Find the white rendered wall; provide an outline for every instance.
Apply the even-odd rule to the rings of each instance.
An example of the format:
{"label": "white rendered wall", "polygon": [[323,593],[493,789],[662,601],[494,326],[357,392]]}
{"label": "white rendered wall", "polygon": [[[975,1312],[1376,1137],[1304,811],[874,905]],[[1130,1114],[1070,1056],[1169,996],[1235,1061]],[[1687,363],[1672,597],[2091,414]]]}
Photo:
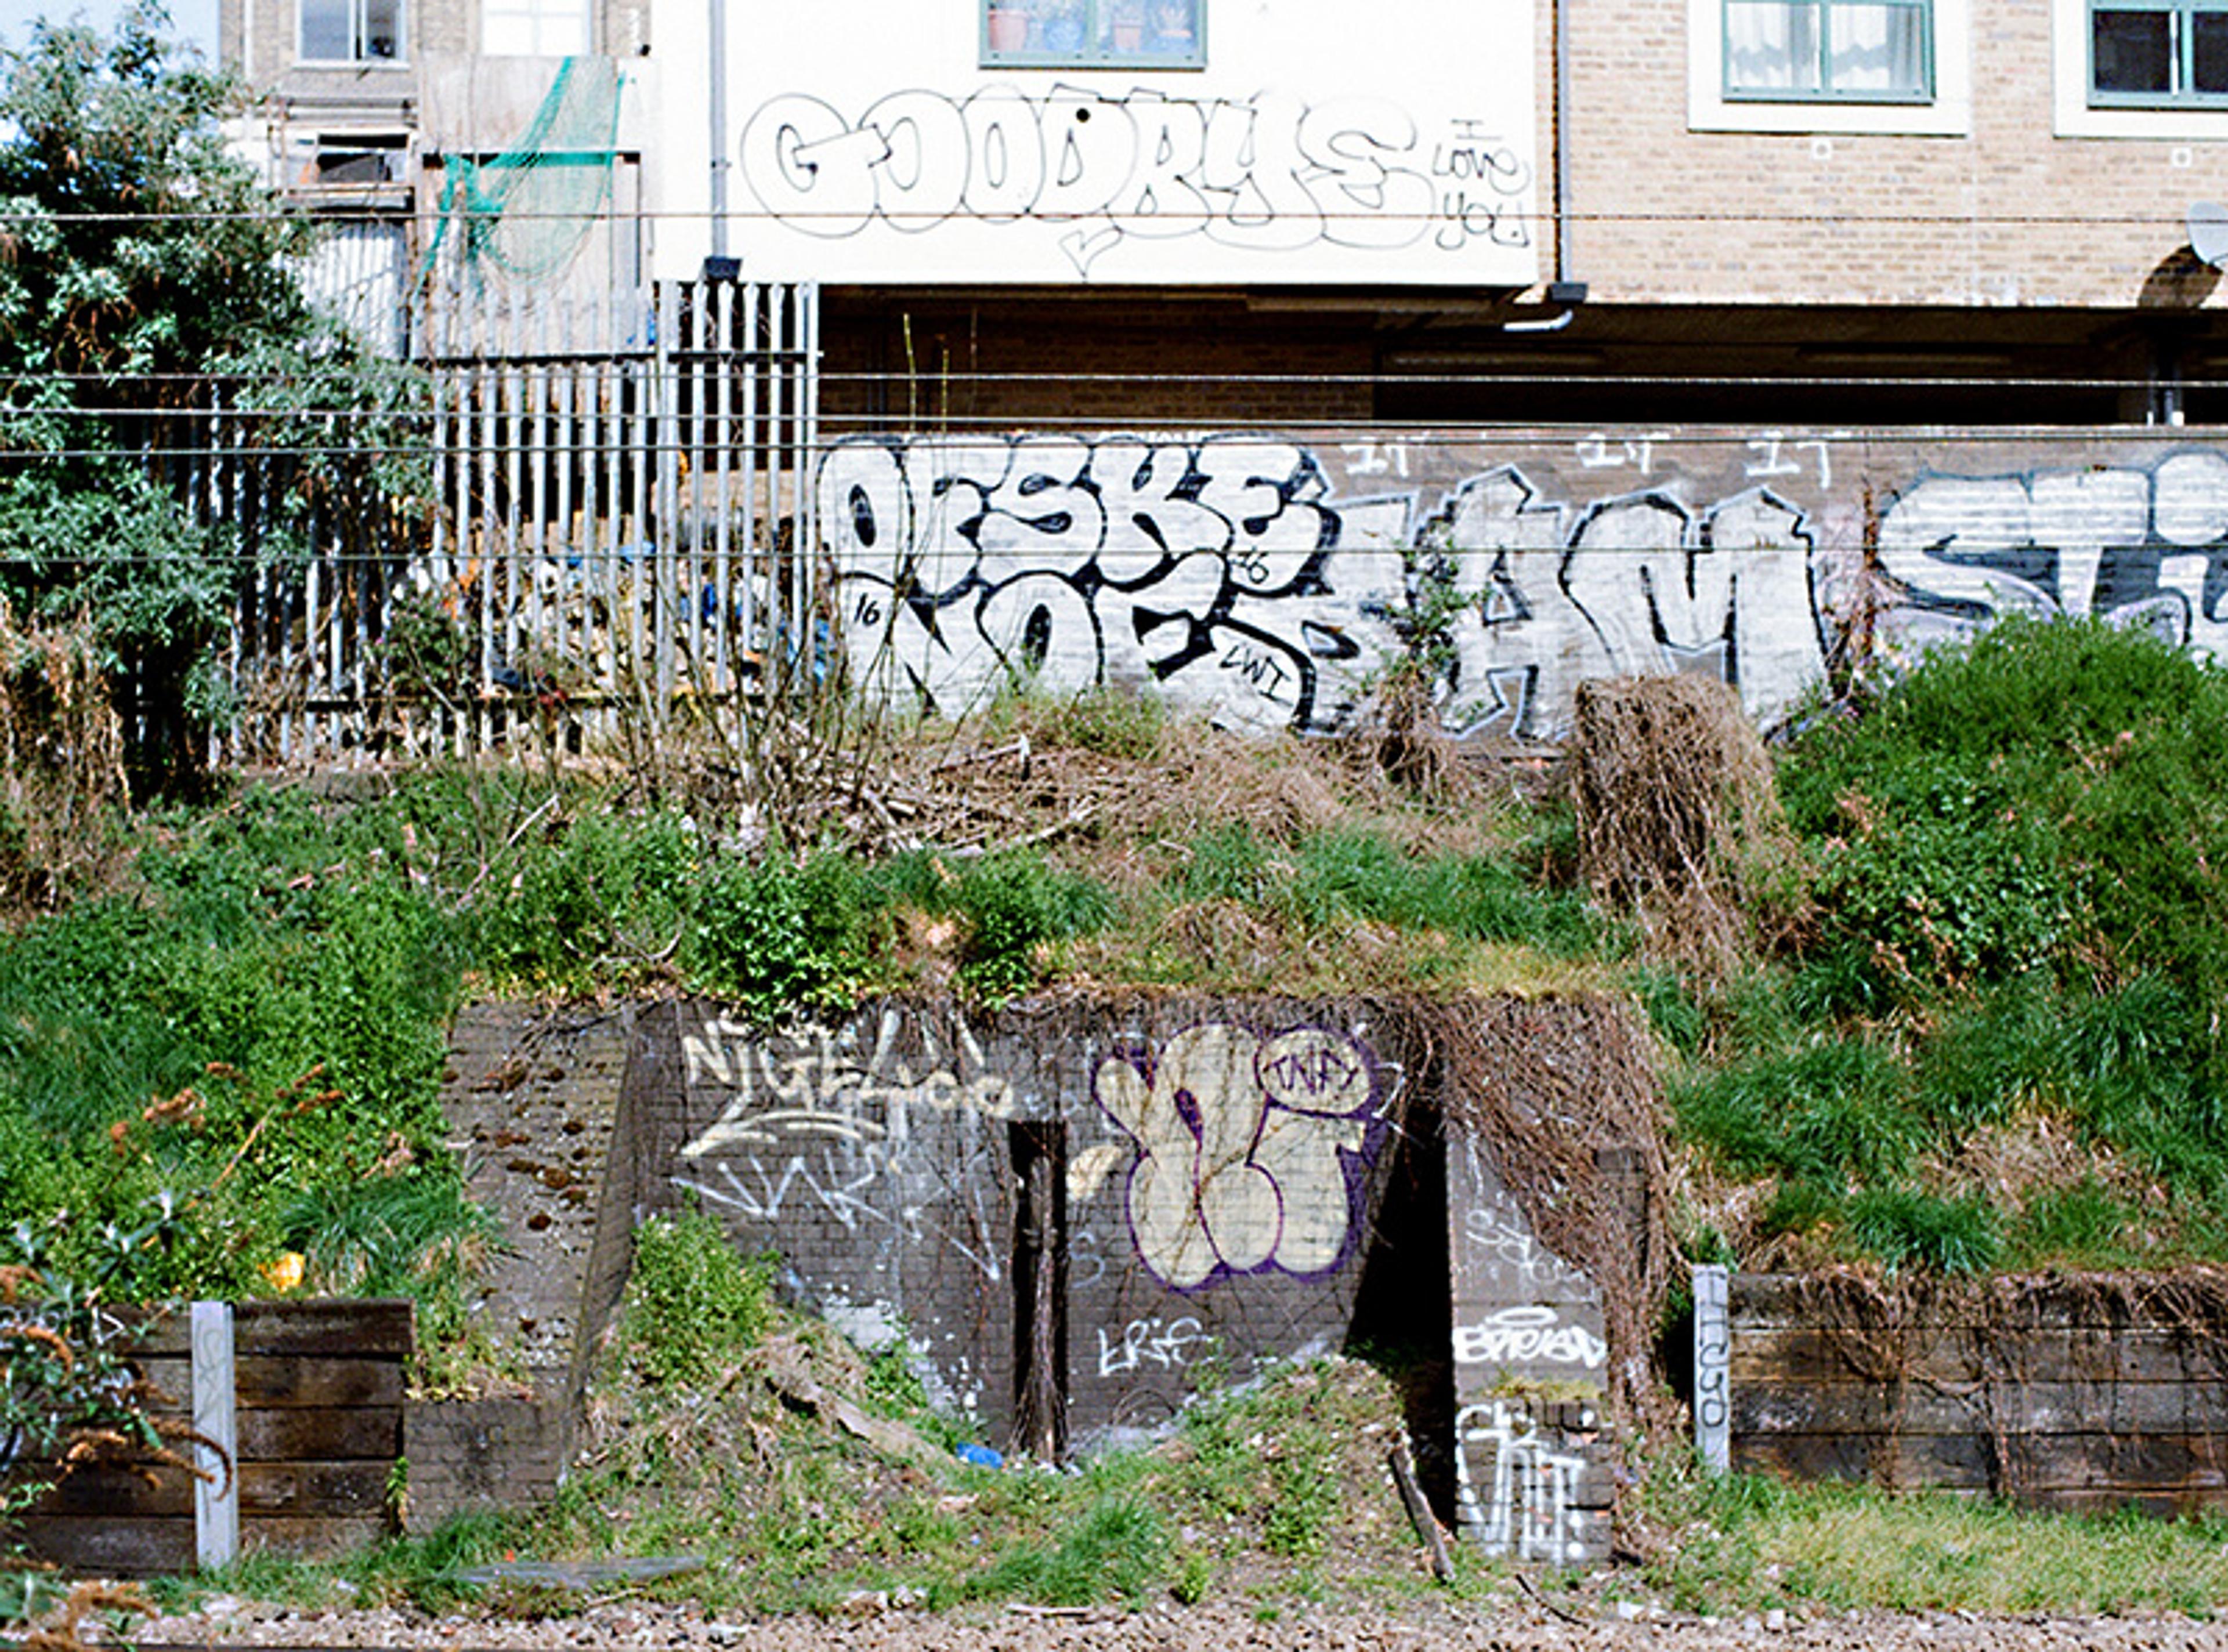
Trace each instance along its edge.
{"label": "white rendered wall", "polygon": [[[1206,67],[981,68],[982,0],[818,0],[810,6],[731,3],[727,15],[728,206],[726,246],[749,278],[865,283],[1529,284],[1539,277],[1533,0],[1477,0],[1465,6],[1357,8],[1345,0],[1207,0]],[[655,48],[668,92],[662,104],[660,273],[687,276],[711,250],[709,6],[722,0],[680,0],[660,12]]]}

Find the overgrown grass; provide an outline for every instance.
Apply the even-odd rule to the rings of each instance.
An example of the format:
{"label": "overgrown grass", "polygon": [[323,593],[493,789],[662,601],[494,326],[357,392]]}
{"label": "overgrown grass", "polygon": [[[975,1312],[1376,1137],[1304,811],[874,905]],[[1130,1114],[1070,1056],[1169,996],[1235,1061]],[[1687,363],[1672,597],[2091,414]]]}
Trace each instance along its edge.
{"label": "overgrown grass", "polygon": [[1796,1485],[1766,1477],[1735,1477],[1719,1482],[1659,1474],[1652,1482],[1655,1515],[1681,1533],[1676,1547],[1646,1567],[1646,1579],[1676,1610],[1720,1614],[1779,1607],[1802,1613],[1872,1609],[2011,1615],[2040,1612],[2094,1615],[2171,1611],[2211,1617],[2228,1600],[2228,1525],[2215,1518],[2168,1522],[2126,1513],[2087,1518],[2033,1513],[1941,1495],[1901,1495],[1835,1483]]}
{"label": "overgrown grass", "polygon": [[[2148,635],[2098,624],[2014,622],[1919,661],[1858,714],[1817,718],[1782,760],[1783,794],[1817,866],[1811,920],[1789,955],[1685,997],[1658,979],[1647,990],[1653,1017],[1687,1061],[1672,1089],[1681,1133],[1727,1174],[1774,1186],[1743,1247],[1776,1257],[1869,1256],[1889,1265],[1977,1270],[2004,1264],[2108,1266],[2213,1259],[2228,1213],[2228,762],[2215,735],[2228,713],[2228,675]],[[2092,1159],[2031,1150],[2052,1139],[2085,1146]]]}
{"label": "overgrown grass", "polygon": [[[436,767],[347,806],[284,788],[249,789],[213,810],[144,822],[131,881],[0,937],[0,1205],[35,1221],[71,1212],[53,1253],[86,1253],[170,1198],[176,1241],[135,1258],[133,1287],[150,1295],[252,1289],[278,1252],[302,1251],[317,1287],[406,1286],[452,1324],[460,1266],[489,1237],[459,1199],[437,1103],[445,1017],[467,991],[581,995],[672,985],[721,996],[760,1018],[836,1012],[874,993],[948,988],[993,1007],[1074,972],[1098,981],[1240,992],[1629,991],[1674,1054],[1672,1095],[1682,1139],[1723,1177],[1769,1185],[1749,1225],[1705,1218],[1740,1254],[1870,1256],[1895,1266],[1965,1268],[2228,1255],[2228,896],[2214,868],[2228,867],[2228,677],[2142,636],[2097,626],[2011,624],[1910,668],[1860,715],[1816,718],[1781,762],[1789,813],[1814,862],[1813,911],[1782,954],[1708,981],[1635,957],[1634,929],[1576,892],[1569,811],[1508,797],[1463,811],[1405,798],[1297,746],[1221,744],[1134,695],[999,705],[1017,777],[984,775],[970,839],[865,858],[830,841],[741,848],[706,808],[556,775]],[[2005,1148],[2021,1131],[2077,1141],[2095,1155],[2094,1178],[2020,1172]],[[1173,805],[1152,789],[1175,769],[1243,806]]]}

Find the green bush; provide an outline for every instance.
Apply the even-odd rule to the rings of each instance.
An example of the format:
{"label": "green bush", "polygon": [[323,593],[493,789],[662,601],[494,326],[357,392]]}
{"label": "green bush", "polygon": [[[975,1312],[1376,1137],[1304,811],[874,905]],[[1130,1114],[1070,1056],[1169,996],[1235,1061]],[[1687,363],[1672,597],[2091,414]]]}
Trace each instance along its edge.
{"label": "green bush", "polygon": [[733,1248],[716,1219],[695,1211],[650,1217],[636,1231],[634,1263],[623,1308],[621,1336],[630,1362],[648,1382],[663,1386],[700,1384],[763,1338],[771,1321],[771,1265],[746,1260]]}
{"label": "green bush", "polygon": [[1821,949],[1853,978],[1867,1000],[1889,1001],[2016,975],[2043,963],[2064,932],[2076,899],[2051,826],[2026,799],[2012,798],[1936,757],[1869,777],[1869,789],[1845,800],[1841,835],[1823,845],[1814,895],[1821,915]]}
{"label": "green bush", "polygon": [[637,818],[591,807],[561,824],[521,862],[507,896],[483,907],[471,940],[475,966],[498,983],[579,991],[604,987],[669,953],[688,919],[697,871],[694,833],[682,820],[668,813]]}
{"label": "green bush", "polygon": [[2228,722],[2228,675],[2148,633],[2095,622],[2009,620],[1958,648],[1937,649],[1902,675],[1865,717],[1821,722],[1790,749],[1781,774],[1791,820],[1825,852],[1826,884],[1819,895],[1828,945],[1885,942],[1884,966],[1929,986],[2000,979],[2047,960],[2066,981],[2090,977],[2101,960],[2116,973],[2166,973],[2211,1002],[2228,986],[2228,892],[2214,869],[2228,865],[2228,746],[2217,734]]}
{"label": "green bush", "polygon": [[734,864],[718,871],[700,889],[683,958],[692,984],[732,999],[753,1017],[770,1023],[802,1008],[837,1009],[846,1006],[869,968],[871,896],[867,879],[855,864],[842,857],[821,853],[801,862],[778,856],[757,865]]}
{"label": "green bush", "polygon": [[1111,901],[1103,888],[1092,881],[1059,871],[1036,854],[1018,854],[978,860],[961,875],[950,903],[968,925],[959,971],[960,979],[981,999],[994,1005],[1034,987],[1051,966],[1053,947],[1103,925],[1111,914]]}

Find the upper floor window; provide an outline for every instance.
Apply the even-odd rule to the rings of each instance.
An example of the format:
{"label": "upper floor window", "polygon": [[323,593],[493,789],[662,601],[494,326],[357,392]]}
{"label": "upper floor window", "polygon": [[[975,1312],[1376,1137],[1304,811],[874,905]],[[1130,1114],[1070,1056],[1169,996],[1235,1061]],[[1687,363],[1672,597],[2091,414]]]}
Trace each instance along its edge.
{"label": "upper floor window", "polygon": [[2089,0],[2090,94],[2093,105],[2149,106],[2228,104],[2228,0]]}
{"label": "upper floor window", "polygon": [[981,61],[985,67],[1200,67],[1205,64],[1206,0],[983,0],[983,32]]}
{"label": "upper floor window", "polygon": [[482,52],[492,55],[569,56],[584,54],[591,51],[588,0],[482,0]]}
{"label": "upper floor window", "polygon": [[1933,94],[1931,0],[1723,0],[1723,96],[1729,100],[1810,100],[1883,103],[1928,101]]}
{"label": "upper floor window", "polygon": [[304,61],[338,63],[399,63],[404,60],[403,0],[299,0],[299,55]]}

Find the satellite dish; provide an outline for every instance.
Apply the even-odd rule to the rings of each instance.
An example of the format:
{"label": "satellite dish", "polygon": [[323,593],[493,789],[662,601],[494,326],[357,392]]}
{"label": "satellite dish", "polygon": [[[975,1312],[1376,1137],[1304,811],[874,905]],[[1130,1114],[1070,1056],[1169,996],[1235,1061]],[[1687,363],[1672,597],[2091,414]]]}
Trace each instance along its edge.
{"label": "satellite dish", "polygon": [[2198,201],[2189,207],[2186,220],[2190,247],[2199,259],[2217,271],[2228,265],[2228,207],[2212,201]]}

